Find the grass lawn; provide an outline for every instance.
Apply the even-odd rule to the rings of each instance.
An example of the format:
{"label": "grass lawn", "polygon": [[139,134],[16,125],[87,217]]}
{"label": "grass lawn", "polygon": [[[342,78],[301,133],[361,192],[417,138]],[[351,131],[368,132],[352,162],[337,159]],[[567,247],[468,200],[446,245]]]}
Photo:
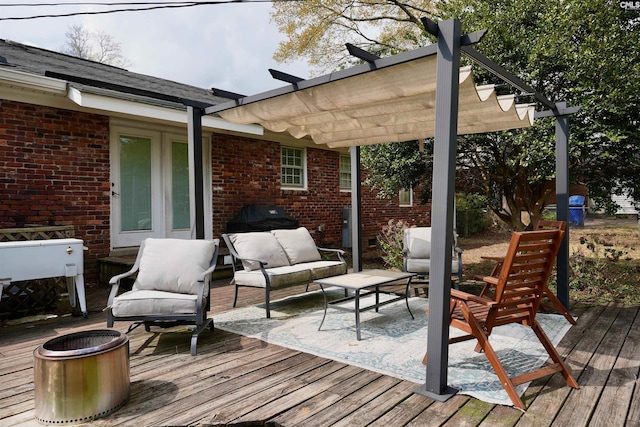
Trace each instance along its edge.
{"label": "grass lawn", "polygon": [[[570,238],[570,297],[573,301],[596,304],[614,301],[618,301],[628,304],[640,304],[640,239],[637,219],[620,219],[614,218],[587,218],[584,227],[571,227],[569,232]],[[472,279],[476,275],[489,274],[494,266],[492,262],[480,259],[484,256],[502,256],[506,252],[510,236],[509,232],[492,231],[479,235],[459,239],[459,245],[463,250],[464,273],[465,279]]]}

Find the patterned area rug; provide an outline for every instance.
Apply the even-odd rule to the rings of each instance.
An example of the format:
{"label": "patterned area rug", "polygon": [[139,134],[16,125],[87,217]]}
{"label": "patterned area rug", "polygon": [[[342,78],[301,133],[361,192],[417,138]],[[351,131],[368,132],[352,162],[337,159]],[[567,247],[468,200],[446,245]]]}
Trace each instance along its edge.
{"label": "patterned area rug", "polygon": [[[409,304],[416,320],[411,319],[404,300],[381,306],[379,314],[372,310],[361,313],[361,328],[362,340],[356,339],[354,314],[329,308],[322,329],[317,331],[323,316],[323,297],[319,290],[271,302],[271,319],[267,319],[263,305],[236,309],[213,317],[215,327],[231,332],[356,366],[419,384],[424,384],[426,376],[425,366],[421,364],[426,348],[428,319],[424,312],[429,302],[423,298],[409,298]],[[474,352],[475,340],[449,345],[448,385],[467,395],[495,404],[513,405],[483,353]],[[547,359],[546,352],[531,330],[519,325],[507,325],[494,329],[490,338],[492,344],[509,375],[525,372],[543,364]],[[537,319],[556,346],[571,326],[561,315],[539,314]],[[344,295],[342,290],[334,288],[327,291],[331,301]],[[526,390],[528,383],[517,387],[520,396]],[[451,334],[461,334],[458,330],[451,328]]]}

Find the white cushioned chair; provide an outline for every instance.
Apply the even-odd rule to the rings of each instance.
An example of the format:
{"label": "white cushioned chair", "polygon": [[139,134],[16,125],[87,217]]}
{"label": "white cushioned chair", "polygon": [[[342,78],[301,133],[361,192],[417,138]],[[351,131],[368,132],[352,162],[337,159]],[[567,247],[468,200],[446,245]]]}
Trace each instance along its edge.
{"label": "white cushioned chair", "polygon": [[[431,244],[431,227],[415,227],[405,229],[403,233],[403,271],[408,272],[417,273],[420,280],[428,281],[430,266]],[[452,282],[457,288],[457,282],[462,280],[463,267],[462,258],[462,250],[457,245],[457,236],[454,232],[454,239],[452,251],[452,263],[451,267],[452,277]]]}
{"label": "white cushioned chair", "polygon": [[[150,238],[144,240],[140,246],[136,260],[130,271],[113,277],[109,282],[112,287],[107,304],[107,327],[113,327],[115,321],[134,321],[126,333],[143,323],[148,332],[151,325],[163,327],[170,327],[179,324],[192,324],[196,326],[191,339],[191,354],[195,356],[198,334],[208,326],[213,331],[213,319],[207,318],[207,312],[210,308],[209,288],[211,277],[216,265],[219,245],[219,239],[210,240],[158,239]],[[123,278],[134,275],[137,271],[137,276],[131,290],[123,293],[119,294],[120,282]]]}

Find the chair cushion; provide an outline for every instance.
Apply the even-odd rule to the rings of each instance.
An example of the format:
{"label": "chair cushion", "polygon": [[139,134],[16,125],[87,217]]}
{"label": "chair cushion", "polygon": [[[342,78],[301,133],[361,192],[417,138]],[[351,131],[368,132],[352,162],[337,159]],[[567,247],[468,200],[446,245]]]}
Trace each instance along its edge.
{"label": "chair cushion", "polygon": [[[410,272],[417,273],[424,273],[428,274],[430,270],[430,259],[423,259],[407,258],[406,263],[406,270]],[[459,265],[458,261],[454,259],[452,262],[452,268],[451,272],[454,274],[457,274],[459,269]]]}
{"label": "chair cushion", "polygon": [[293,230],[287,229],[272,230],[271,232],[275,237],[284,250],[289,260],[290,264],[295,264],[312,261],[318,261],[322,259],[314,241],[308,230],[304,226]]}
{"label": "chair cushion", "polygon": [[[274,235],[268,232],[250,232],[246,233],[239,233],[229,235],[231,241],[239,256],[243,258],[257,259],[262,261],[267,262],[267,268],[286,266],[290,265],[289,260],[284,250]],[[255,270],[260,268],[259,262],[253,261],[247,261],[243,260],[242,263],[245,270],[250,271]]]}
{"label": "chair cushion", "polygon": [[158,239],[149,238],[144,241],[137,278],[133,290],[154,290],[196,295],[198,291],[198,280],[203,279],[203,273],[209,268],[215,249],[215,242],[210,240]]}
{"label": "chair cushion", "polygon": [[431,227],[418,227],[414,228],[409,228],[404,230],[404,249],[410,258],[423,258],[427,259],[430,258],[431,244]]}
{"label": "chair cushion", "polygon": [[[267,269],[266,271],[270,281],[270,289],[276,289],[298,284],[309,283],[313,280],[311,270],[304,264],[277,267]],[[235,284],[241,286],[262,287],[266,287],[266,280],[261,271],[257,270],[251,271],[237,271],[234,276]]]}
{"label": "chair cushion", "polygon": [[115,298],[111,307],[113,317],[143,316],[156,315],[196,314],[197,310],[197,296],[195,295],[149,290],[131,290],[120,295]]}

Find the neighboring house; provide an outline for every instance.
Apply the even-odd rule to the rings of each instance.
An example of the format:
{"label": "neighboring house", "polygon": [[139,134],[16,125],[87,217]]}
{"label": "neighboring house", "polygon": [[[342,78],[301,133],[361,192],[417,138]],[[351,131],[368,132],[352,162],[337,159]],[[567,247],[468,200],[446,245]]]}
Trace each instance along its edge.
{"label": "neighboring house", "polygon": [[631,197],[622,195],[612,195],[612,201],[618,204],[618,208],[615,215],[637,215],[639,214],[635,201]]}
{"label": "neighboring house", "polygon": [[[212,91],[127,71],[123,69],[0,39],[0,228],[22,227],[29,224],[74,225],[76,237],[84,240],[88,250],[85,255],[85,270],[89,281],[97,281],[98,259],[138,245],[146,237],[191,238],[186,109],[181,99],[216,105],[229,99],[213,96]],[[234,125],[218,117],[206,116],[203,120],[204,157],[205,193],[206,237],[216,238],[226,231],[226,223],[245,205],[278,205],[311,231],[318,244],[337,247],[342,246],[343,210],[351,206],[349,152],[316,145],[309,139],[296,139],[286,134],[272,133],[256,125]],[[365,250],[374,246],[377,233],[392,219],[403,219],[418,225],[430,225],[430,205],[418,206],[406,192],[392,200],[378,199],[368,188],[363,187],[362,245]]]}

